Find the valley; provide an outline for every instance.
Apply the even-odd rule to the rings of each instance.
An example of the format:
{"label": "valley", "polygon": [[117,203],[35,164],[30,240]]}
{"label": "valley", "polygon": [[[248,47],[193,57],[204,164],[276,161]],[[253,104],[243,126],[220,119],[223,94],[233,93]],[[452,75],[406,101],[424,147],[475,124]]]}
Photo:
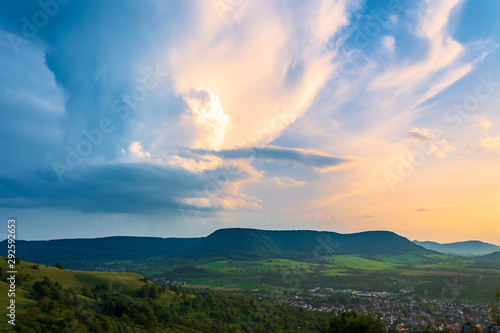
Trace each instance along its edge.
{"label": "valley", "polygon": [[[152,303],[175,308],[184,304],[175,295],[180,290],[187,290],[191,293],[224,297],[242,297],[237,300],[262,300],[271,308],[281,306],[321,313],[323,326],[331,315],[340,315],[354,311],[373,316],[389,329],[402,330],[430,327],[438,328],[455,327],[465,321],[487,322],[489,318],[487,312],[492,293],[499,287],[500,269],[496,265],[497,253],[476,257],[460,257],[425,249],[394,233],[382,232],[368,232],[348,235],[306,231],[274,232],[251,229],[225,229],[203,238],[196,239],[126,238],[121,237],[87,240],[76,240],[19,242],[21,264],[19,303],[21,316],[39,305],[30,286],[36,281],[42,281],[46,277],[76,291],[82,301],[94,302],[89,291],[104,283],[110,284],[107,290],[124,297],[140,298],[149,285],[160,297]],[[126,245],[126,239],[139,247],[151,243],[133,256]],[[243,318],[237,326],[235,317],[219,322],[225,325],[242,327]],[[51,267],[57,262],[61,262],[67,270]],[[51,251],[58,247],[60,259],[55,262],[55,253]],[[41,264],[29,264],[23,260],[36,262]],[[207,315],[204,311],[198,319]],[[83,259],[87,252],[89,260]]]}

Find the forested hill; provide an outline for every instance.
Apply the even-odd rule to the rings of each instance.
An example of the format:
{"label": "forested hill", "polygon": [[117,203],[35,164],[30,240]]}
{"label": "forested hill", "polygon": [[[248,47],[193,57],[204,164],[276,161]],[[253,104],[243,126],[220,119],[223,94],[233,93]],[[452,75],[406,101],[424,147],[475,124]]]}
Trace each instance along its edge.
{"label": "forested hill", "polygon": [[[43,241],[16,241],[16,256],[24,260],[30,261],[42,264],[53,264],[57,262],[103,260],[122,260],[137,259],[153,257],[173,257],[177,256],[196,245],[201,239],[199,238],[175,238],[141,237],[118,236],[111,237],[88,239],[67,239]],[[7,249],[7,246],[2,247]]]}
{"label": "forested hill", "polygon": [[424,253],[428,251],[414,244],[407,239],[392,232],[384,231],[372,231],[350,234],[343,234],[332,232],[324,232],[304,230],[286,231],[272,231],[252,229],[231,228],[218,230],[202,240],[182,256],[197,258],[210,257],[231,257],[235,259],[253,257],[266,258],[302,258],[340,254],[373,254]]}
{"label": "forested hill", "polygon": [[471,266],[478,268],[496,269],[500,269],[500,251],[499,251],[486,255],[477,257],[475,263]]}
{"label": "forested hill", "polygon": [[[385,231],[372,231],[350,234],[301,230],[289,231],[274,231],[251,229],[231,228],[218,230],[204,238],[167,238],[145,237],[111,237],[91,239],[72,239],[41,241],[16,241],[16,255],[21,259],[44,264],[52,264],[56,262],[104,260],[133,260],[153,257],[195,259],[206,259],[223,257],[236,259],[257,258],[298,258],[307,259],[308,257],[341,254],[360,254],[369,255],[373,254],[422,253],[429,251],[394,233]],[[4,243],[2,248],[7,249]]]}

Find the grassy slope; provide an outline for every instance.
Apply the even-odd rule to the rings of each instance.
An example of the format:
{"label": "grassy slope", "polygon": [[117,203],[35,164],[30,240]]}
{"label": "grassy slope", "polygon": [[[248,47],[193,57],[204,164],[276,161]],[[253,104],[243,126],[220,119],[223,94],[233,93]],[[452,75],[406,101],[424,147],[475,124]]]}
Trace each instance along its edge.
{"label": "grassy slope", "polygon": [[[54,282],[59,282],[66,288],[72,288],[80,293],[85,286],[92,288],[97,284],[110,283],[112,290],[121,292],[122,294],[135,295],[145,282],[139,280],[143,277],[136,273],[109,273],[79,272],[59,269],[54,267],[40,265],[38,270],[31,267],[35,264],[24,261],[15,266],[19,276],[27,274],[30,276],[19,285],[16,286],[16,314],[24,313],[37,303],[28,297],[28,293],[32,286],[37,281],[41,281],[44,277],[48,277]],[[0,308],[5,310],[8,305],[9,299],[7,295],[10,286],[4,281],[0,281]],[[6,320],[5,311],[2,309],[2,319],[0,322],[0,328],[5,330]],[[7,262],[5,257],[0,257],[0,267],[7,272]]]}

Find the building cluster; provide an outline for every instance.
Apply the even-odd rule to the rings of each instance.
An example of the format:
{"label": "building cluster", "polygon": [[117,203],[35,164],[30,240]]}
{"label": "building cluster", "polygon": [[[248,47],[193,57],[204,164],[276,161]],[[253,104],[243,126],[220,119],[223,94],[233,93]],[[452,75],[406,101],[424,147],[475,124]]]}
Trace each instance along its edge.
{"label": "building cluster", "polygon": [[[421,299],[413,296],[410,290],[402,290],[397,293],[385,292],[367,292],[352,290],[335,290],[328,288],[315,288],[309,290],[309,294],[296,295],[286,298],[280,298],[278,302],[300,307],[307,310],[329,312],[340,314],[354,310],[360,313],[370,313],[380,320],[388,327],[401,331],[407,331],[423,329],[428,326],[438,330],[452,328],[455,332],[460,332],[460,325],[466,322],[488,322],[488,306],[483,304],[460,302],[447,303],[442,301]],[[329,302],[330,297],[337,293],[348,295],[351,302],[340,305]]]}
{"label": "building cluster", "polygon": [[168,286],[181,286],[186,285],[186,282],[182,281],[179,281],[169,280],[164,277],[157,277],[155,278],[151,278],[151,281],[156,282],[163,285]]}

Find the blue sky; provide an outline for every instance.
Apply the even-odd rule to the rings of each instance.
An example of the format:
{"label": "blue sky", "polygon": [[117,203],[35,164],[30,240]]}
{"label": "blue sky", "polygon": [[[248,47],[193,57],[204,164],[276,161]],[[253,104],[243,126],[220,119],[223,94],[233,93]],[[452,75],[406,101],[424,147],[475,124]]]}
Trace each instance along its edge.
{"label": "blue sky", "polygon": [[270,229],[308,229],[350,232],[381,229],[394,231],[411,239],[445,241],[477,239],[498,244],[500,207],[500,117],[499,112],[500,90],[500,4],[497,0],[373,1],[254,1],[232,0],[194,1],[113,1],[46,0],[36,1],[2,2],[0,13],[0,99],[1,115],[0,210],[4,219],[17,218],[19,239],[98,237],[111,235],[202,236],[222,227],[250,227]]}

